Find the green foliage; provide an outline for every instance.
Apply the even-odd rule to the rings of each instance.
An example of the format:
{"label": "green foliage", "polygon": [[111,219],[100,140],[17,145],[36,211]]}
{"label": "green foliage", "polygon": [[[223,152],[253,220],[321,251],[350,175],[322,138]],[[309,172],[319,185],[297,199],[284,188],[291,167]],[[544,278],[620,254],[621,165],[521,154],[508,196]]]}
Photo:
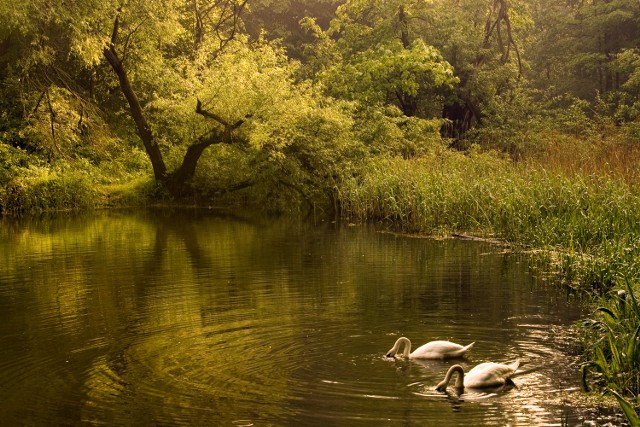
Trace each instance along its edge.
{"label": "green foliage", "polygon": [[[328,197],[345,177],[358,176],[357,164],[372,156],[430,157],[442,152],[441,126],[455,124],[448,108],[456,105],[477,118],[477,127],[454,145],[466,149],[474,143],[506,153],[519,160],[540,159],[549,147],[558,147],[570,137],[585,139],[591,144],[613,135],[631,143],[638,138],[638,55],[635,46],[640,11],[631,0],[593,2],[509,1],[507,9],[513,44],[486,30],[487,18],[494,18],[496,2],[458,1],[454,3],[394,0],[248,1],[247,14],[233,15],[244,2],[204,0],[188,5],[181,1],[89,1],[71,4],[21,0],[0,7],[0,56],[0,142],[8,148],[2,154],[8,159],[1,180],[22,179],[28,166],[49,168],[55,174],[58,161],[76,165],[97,185],[120,185],[149,172],[121,94],[117,90],[118,80],[102,56],[118,22],[117,48],[154,137],[172,172],[181,166],[187,147],[223,129],[225,123],[243,123],[230,134],[234,147],[222,147],[218,141],[206,153],[191,185],[206,198],[250,183],[256,187],[250,199],[274,199],[274,194],[308,200]],[[560,235],[583,235],[571,244],[590,245],[587,232],[550,227],[557,236],[540,242],[561,241]],[[221,122],[193,113],[198,98]],[[507,229],[524,239],[526,228],[510,224]],[[285,38],[284,44],[273,40],[279,34]],[[303,64],[290,60],[293,51]],[[279,20],[267,29],[273,15]],[[574,32],[577,23],[587,31]],[[500,21],[503,37],[507,21]],[[299,28],[295,23],[307,15]]]}
{"label": "green foliage", "polygon": [[637,49],[631,48],[621,50],[617,55],[616,60],[617,68],[629,76],[628,80],[622,85],[622,88],[629,93],[636,93],[640,88],[640,54]]}
{"label": "green foliage", "polygon": [[584,340],[587,361],[583,364],[582,369],[585,387],[589,388],[587,383],[589,379],[615,396],[628,419],[633,425],[637,425],[638,416],[630,402],[626,400],[625,396],[631,399],[637,406],[640,393],[640,307],[631,282],[626,281],[625,289],[618,290],[613,298],[603,300],[603,305],[596,310],[589,320],[585,321],[585,335]]}
{"label": "green foliage", "polygon": [[432,151],[442,148],[443,142],[439,132],[443,120],[436,119],[426,119],[404,116],[400,110],[392,106],[369,108],[359,112],[355,117],[355,131],[357,139],[363,143],[370,155],[377,156],[394,156],[398,155],[404,158],[410,158],[427,154]]}
{"label": "green foliage", "polygon": [[264,35],[271,40],[281,40],[287,51],[288,56],[295,58],[300,58],[305,44],[312,42],[312,38],[300,24],[300,21],[307,18],[316,21],[325,27],[334,16],[337,7],[343,0],[261,0],[252,2],[248,12],[244,17],[244,22],[248,32],[254,39]]}
{"label": "green foliage", "polygon": [[94,207],[97,198],[93,187],[85,173],[66,170],[52,171],[47,168],[30,168],[25,170],[23,176],[9,181],[0,192],[0,213],[5,214],[38,213],[62,210],[85,210]]}
{"label": "green foliage", "polygon": [[8,145],[0,143],[0,188],[4,187],[13,177],[17,173],[27,167],[32,159],[30,159],[27,153],[20,149],[14,148]]}
{"label": "green foliage", "polygon": [[443,104],[453,93],[453,87],[458,81],[450,65],[435,48],[420,38],[409,39],[406,26],[407,17],[404,2],[349,1],[338,8],[335,19],[331,22],[330,29],[325,32],[312,20],[306,20],[303,25],[318,38],[316,45],[307,49],[311,68],[316,71],[315,78],[324,84],[329,95],[343,99],[357,101],[365,108],[393,105],[399,108],[405,115],[425,118],[440,117]]}
{"label": "green foliage", "polygon": [[459,80],[454,76],[452,67],[445,61],[436,49],[419,40],[414,41],[410,48],[406,48],[397,40],[373,47],[353,57],[351,61],[328,68],[320,76],[330,95],[343,99],[354,100],[365,106],[394,105],[401,109],[407,116],[432,117],[439,117],[445,99],[450,95],[454,85]]}
{"label": "green foliage", "polygon": [[540,23],[538,39],[532,46],[532,55],[535,60],[535,70],[539,75],[536,83],[547,88],[555,95],[568,92],[585,99],[594,99],[597,93],[604,93],[621,89],[631,88],[637,66],[633,66],[633,59],[628,50],[636,47],[640,32],[638,24],[640,20],[640,10],[635,0],[623,0],[584,2],[560,2],[544,0],[534,16],[535,21]]}
{"label": "green foliage", "polygon": [[[280,205],[297,210],[300,203],[326,198],[332,194],[335,176],[350,168],[349,164],[362,154],[361,144],[352,136],[352,107],[350,103],[328,98],[309,82],[297,81],[298,64],[289,60],[282,49],[275,45],[259,41],[253,44],[233,43],[233,49],[218,55],[209,67],[200,71],[200,82],[195,91],[205,109],[227,123],[243,123],[232,135],[233,146],[214,147],[203,158],[192,185],[204,197],[215,196],[244,183],[253,185],[251,200],[262,205]],[[191,113],[196,97],[159,105],[156,101],[155,123],[163,123],[162,134],[179,141],[190,141],[217,124]],[[169,163],[180,164],[180,151],[174,143],[174,148],[170,149]]]}

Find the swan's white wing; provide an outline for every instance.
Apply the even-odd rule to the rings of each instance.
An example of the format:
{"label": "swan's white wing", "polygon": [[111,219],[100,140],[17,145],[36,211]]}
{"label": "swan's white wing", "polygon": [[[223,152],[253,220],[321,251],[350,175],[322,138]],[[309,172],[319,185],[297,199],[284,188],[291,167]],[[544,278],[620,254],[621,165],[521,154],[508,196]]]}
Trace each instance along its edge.
{"label": "swan's white wing", "polygon": [[465,387],[488,387],[502,385],[513,375],[519,364],[518,362],[508,365],[491,362],[485,362],[476,366],[467,373],[464,378],[464,383]]}
{"label": "swan's white wing", "polygon": [[458,344],[447,341],[432,341],[421,346],[411,353],[411,358],[441,358],[446,357],[452,353],[458,352],[464,348],[464,347]]}

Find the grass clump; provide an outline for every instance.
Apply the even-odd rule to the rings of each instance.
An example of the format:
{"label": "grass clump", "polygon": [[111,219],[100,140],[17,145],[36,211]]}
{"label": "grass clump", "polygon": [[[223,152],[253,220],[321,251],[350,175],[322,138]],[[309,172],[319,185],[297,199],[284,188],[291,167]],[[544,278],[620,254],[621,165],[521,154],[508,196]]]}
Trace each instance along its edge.
{"label": "grass clump", "polygon": [[621,289],[614,293],[614,297],[602,299],[602,305],[596,309],[590,318],[585,321],[585,329],[584,342],[587,360],[581,367],[583,375],[583,384],[586,391],[591,388],[589,381],[611,394],[617,399],[626,417],[632,425],[640,425],[640,419],[637,412],[634,408],[640,406],[640,305],[634,292],[634,288],[629,281],[625,281],[625,289]]}
{"label": "grass clump", "polygon": [[84,210],[94,208],[97,198],[97,194],[89,177],[81,171],[68,171],[63,173],[44,168],[29,168],[23,176],[14,178],[6,184],[4,188],[0,190],[0,213],[5,214],[39,213],[64,210]]}
{"label": "grass clump", "polygon": [[571,280],[605,291],[613,286],[615,274],[637,272],[640,252],[640,196],[632,185],[606,176],[556,173],[526,164],[514,163],[493,153],[472,152],[465,154],[443,150],[432,155],[410,160],[396,158],[374,159],[367,165],[363,174],[343,182],[338,192],[344,215],[353,221],[386,221],[405,231],[433,234],[461,231],[496,236],[510,243],[561,253],[560,266]]}
{"label": "grass clump", "polygon": [[112,151],[113,159],[66,158],[46,159],[29,154],[24,150],[0,143],[0,215],[40,214],[46,212],[73,210],[77,211],[110,206],[134,205],[138,206],[146,204],[148,199],[155,196],[154,191],[155,183],[150,183],[149,169],[143,152],[135,149],[128,151]]}

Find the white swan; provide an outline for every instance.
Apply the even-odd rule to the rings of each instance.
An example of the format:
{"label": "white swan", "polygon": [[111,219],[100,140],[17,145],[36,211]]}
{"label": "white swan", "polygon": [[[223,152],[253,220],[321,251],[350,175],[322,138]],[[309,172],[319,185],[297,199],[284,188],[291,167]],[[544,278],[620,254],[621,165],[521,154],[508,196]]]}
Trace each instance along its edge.
{"label": "white swan", "polygon": [[387,357],[394,357],[403,343],[404,345],[404,350],[403,355],[405,358],[422,359],[438,359],[459,358],[464,356],[466,352],[472,348],[475,342],[465,346],[447,341],[433,341],[425,344],[417,348],[415,351],[411,352],[411,341],[405,337],[398,338],[393,347],[386,354]]}
{"label": "white swan", "polygon": [[503,385],[510,381],[510,378],[514,375],[520,364],[520,360],[517,360],[509,365],[500,363],[488,362],[482,363],[474,367],[465,375],[463,368],[459,365],[454,365],[449,368],[443,381],[436,386],[436,390],[440,391],[444,391],[449,383],[453,375],[457,374],[455,386],[459,389],[467,388],[475,388],[494,387]]}

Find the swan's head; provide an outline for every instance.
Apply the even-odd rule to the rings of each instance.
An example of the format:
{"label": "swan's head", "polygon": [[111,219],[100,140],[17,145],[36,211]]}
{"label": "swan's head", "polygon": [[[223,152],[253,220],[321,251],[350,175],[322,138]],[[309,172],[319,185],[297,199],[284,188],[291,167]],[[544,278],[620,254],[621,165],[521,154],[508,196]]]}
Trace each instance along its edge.
{"label": "swan's head", "polygon": [[393,347],[387,352],[386,357],[392,358],[391,357],[395,358],[395,356],[397,353],[401,345],[405,344],[403,356],[408,357],[410,352],[411,346],[411,344],[410,340],[405,337],[401,337],[396,340],[396,341]]}
{"label": "swan's head", "polygon": [[442,392],[446,391],[446,390],[448,383],[442,382],[438,384],[435,389],[437,391]]}

